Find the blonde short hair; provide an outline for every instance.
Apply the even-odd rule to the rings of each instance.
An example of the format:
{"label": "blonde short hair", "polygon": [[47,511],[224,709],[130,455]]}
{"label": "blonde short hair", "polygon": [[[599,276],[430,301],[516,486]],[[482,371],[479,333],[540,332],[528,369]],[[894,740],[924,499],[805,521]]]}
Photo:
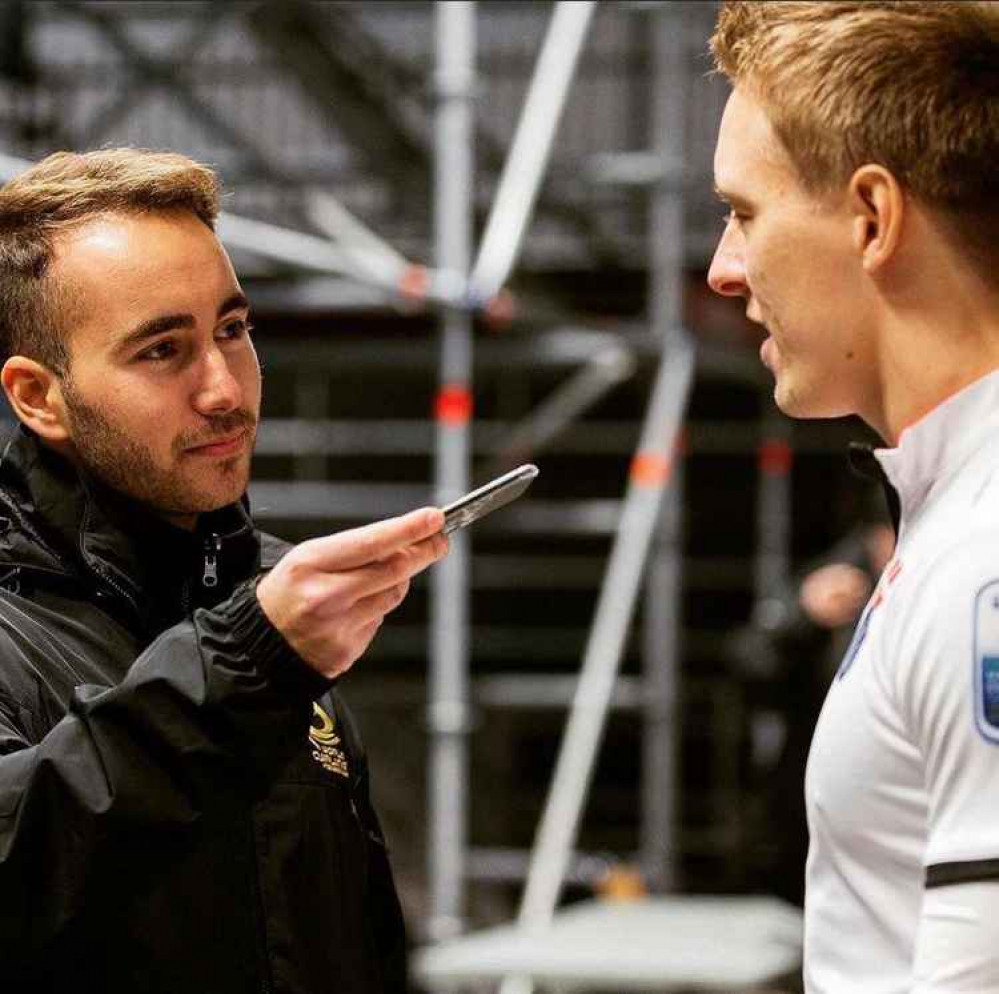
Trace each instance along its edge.
{"label": "blonde short hair", "polygon": [[178,210],[191,212],[213,229],[220,205],[220,185],[214,170],[176,153],[121,148],[83,153],[59,152],[49,156],[0,188],[0,362],[15,353],[31,357],[60,373],[66,370],[68,355],[64,329],[68,288],[58,287],[49,277],[54,239],[63,232],[104,214],[154,212]]}
{"label": "blonde short hair", "polygon": [[821,195],[843,187],[857,168],[869,162],[884,165],[913,197],[938,210],[953,234],[994,282],[999,246],[999,169],[999,4],[969,0],[904,0],[823,0],[819,2],[738,0],[723,4],[710,46],[719,70],[762,102],[777,136],[795,166],[806,189]]}

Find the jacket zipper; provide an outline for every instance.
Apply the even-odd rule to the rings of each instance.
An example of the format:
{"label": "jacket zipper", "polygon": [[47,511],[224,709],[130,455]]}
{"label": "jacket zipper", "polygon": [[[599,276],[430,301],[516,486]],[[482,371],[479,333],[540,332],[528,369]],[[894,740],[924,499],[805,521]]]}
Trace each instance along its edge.
{"label": "jacket zipper", "polygon": [[95,562],[91,562],[91,566],[104,583],[124,599],[132,608],[135,612],[139,613],[139,607],[133,596],[106,571]]}
{"label": "jacket zipper", "polygon": [[217,533],[213,533],[205,542],[204,567],[202,583],[205,588],[215,588],[218,584],[218,556],[222,546],[222,539]]}
{"label": "jacket zipper", "polygon": [[83,520],[85,525],[81,529],[78,539],[78,546],[82,559],[107,586],[125,600],[136,614],[141,616],[141,611],[138,601],[123,585],[114,578],[110,570],[104,568],[97,558],[89,554],[85,544],[86,527],[89,517],[89,506],[85,511]]}

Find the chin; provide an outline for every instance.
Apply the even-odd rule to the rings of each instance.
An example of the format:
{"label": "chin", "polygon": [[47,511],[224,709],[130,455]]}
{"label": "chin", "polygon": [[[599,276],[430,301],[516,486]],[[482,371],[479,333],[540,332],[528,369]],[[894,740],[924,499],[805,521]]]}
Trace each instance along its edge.
{"label": "chin", "polygon": [[246,491],[246,485],[228,492],[224,494],[220,494],[216,500],[212,502],[210,510],[214,511],[238,502]]}
{"label": "chin", "polygon": [[200,493],[193,494],[194,499],[191,501],[192,513],[200,514],[209,513],[238,502],[246,491],[248,481],[243,481],[230,487],[231,486],[222,486],[211,488],[202,488]]}
{"label": "chin", "polygon": [[788,374],[786,370],[782,370],[777,375],[773,395],[776,406],[786,415],[797,418],[808,418],[821,417],[822,415],[815,413],[813,399],[809,395],[809,391],[801,389]]}
{"label": "chin", "polygon": [[812,391],[796,388],[790,384],[782,384],[779,380],[774,389],[774,400],[777,407],[787,416],[803,420],[814,419],[832,419],[851,416],[854,412],[850,406],[834,399],[823,395],[817,390]]}

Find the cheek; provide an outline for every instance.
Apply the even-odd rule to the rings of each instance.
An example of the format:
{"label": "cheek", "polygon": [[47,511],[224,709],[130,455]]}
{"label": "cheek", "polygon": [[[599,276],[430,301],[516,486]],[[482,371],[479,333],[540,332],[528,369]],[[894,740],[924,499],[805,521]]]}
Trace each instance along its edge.
{"label": "cheek", "polygon": [[104,397],[103,410],[108,421],[120,435],[145,449],[159,461],[170,457],[173,439],[184,426],[175,415],[170,399],[159,395],[147,387],[143,391],[119,391],[112,397]]}
{"label": "cheek", "polygon": [[251,344],[250,350],[239,356],[232,368],[233,374],[240,386],[243,393],[244,407],[248,408],[255,413],[259,407],[262,390],[262,376],[256,353]]}
{"label": "cheek", "polygon": [[249,396],[252,400],[252,408],[255,412],[259,409],[262,393],[262,376],[259,366],[254,364],[250,381],[250,386],[248,392]]}
{"label": "cheek", "polygon": [[747,261],[747,272],[753,293],[764,313],[775,322],[796,325],[802,322],[821,320],[835,297],[829,282],[828,264],[821,253],[813,251],[807,240],[803,239],[797,243],[798,251],[790,252],[782,245],[770,251],[761,251]]}
{"label": "cheek", "polygon": [[746,239],[745,266],[747,281],[754,296],[765,300],[770,298],[783,282],[789,261],[787,252],[782,250],[782,240],[777,233],[766,227],[754,232]]}

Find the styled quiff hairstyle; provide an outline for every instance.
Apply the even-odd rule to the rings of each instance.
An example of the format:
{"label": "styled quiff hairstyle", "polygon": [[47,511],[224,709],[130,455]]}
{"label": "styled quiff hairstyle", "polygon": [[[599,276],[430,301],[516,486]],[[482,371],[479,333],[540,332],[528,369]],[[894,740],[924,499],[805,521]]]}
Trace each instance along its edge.
{"label": "styled quiff hairstyle", "polygon": [[710,45],[719,71],[763,103],[775,133],[810,193],[821,195],[844,188],[857,167],[870,163],[883,165],[914,198],[938,211],[954,241],[963,247],[982,274],[995,284],[999,233],[999,3],[956,0],[885,2],[881,0],[823,0],[816,2],[742,0],[724,3]]}
{"label": "styled quiff hairstyle", "polygon": [[73,288],[56,285],[50,274],[54,242],[60,234],[103,215],[183,210],[193,213],[211,229],[219,212],[220,186],[214,171],[179,154],[122,148],[78,154],[63,151],[49,156],[0,188],[0,363],[15,354],[32,358],[61,375],[67,371],[69,355],[65,337],[72,306]]}

